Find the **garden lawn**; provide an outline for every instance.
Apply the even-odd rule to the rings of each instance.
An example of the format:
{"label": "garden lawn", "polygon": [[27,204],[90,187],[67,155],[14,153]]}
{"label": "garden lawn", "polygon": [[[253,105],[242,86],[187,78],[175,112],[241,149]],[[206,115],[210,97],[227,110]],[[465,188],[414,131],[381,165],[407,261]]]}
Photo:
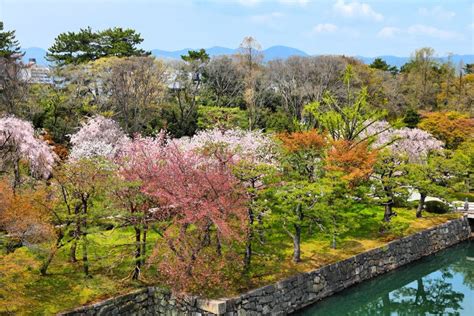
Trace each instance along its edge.
{"label": "garden lawn", "polygon": [[[142,286],[155,284],[153,265],[144,270],[145,279],[139,281],[131,281],[129,277],[133,264],[131,260],[133,253],[133,232],[129,229],[118,229],[90,234],[90,244],[91,278],[84,278],[80,261],[72,264],[68,260],[69,246],[60,250],[51,265],[47,276],[40,276],[38,270],[40,262],[35,252],[25,247],[18,248],[12,253],[0,252],[0,314],[39,315],[47,315],[70,309],[119,294],[125,293]],[[271,283],[299,272],[309,271],[330,263],[347,258],[361,252],[384,245],[391,240],[437,225],[460,216],[459,214],[448,214],[440,215],[425,213],[424,218],[416,219],[414,210],[396,209],[398,216],[392,219],[391,233],[380,234],[382,214],[381,208],[376,207],[363,211],[361,220],[347,232],[340,236],[336,250],[330,248],[330,238],[315,227],[310,235],[304,236],[302,247],[302,262],[296,264],[291,261],[292,253],[292,243],[288,236],[281,234],[265,234],[263,243],[255,246],[255,255],[250,276],[238,289],[233,289],[221,296],[233,295],[246,290]],[[152,246],[158,241],[157,234],[150,233],[148,240],[150,255]],[[78,250],[77,259],[81,259],[81,254]]]}
{"label": "garden lawn", "polygon": [[[336,249],[331,248],[331,237],[324,234],[315,227],[313,231],[313,236],[304,236],[301,245],[302,258],[300,263],[292,263],[292,240],[286,235],[272,235],[272,241],[268,240],[266,242],[273,247],[274,256],[255,256],[256,261],[252,273],[251,283],[253,288],[276,282],[282,279],[301,272],[307,272],[337,261],[343,260],[365,251],[382,246],[395,239],[406,236],[460,217],[460,213],[435,214],[424,212],[422,218],[416,219],[415,211],[402,208],[394,208],[398,215],[392,218],[390,233],[381,233],[383,211],[381,207],[374,207],[362,211],[360,220],[355,220],[352,229],[341,235],[338,240]],[[261,252],[262,248],[255,251]],[[269,254],[268,250],[264,253]]]}

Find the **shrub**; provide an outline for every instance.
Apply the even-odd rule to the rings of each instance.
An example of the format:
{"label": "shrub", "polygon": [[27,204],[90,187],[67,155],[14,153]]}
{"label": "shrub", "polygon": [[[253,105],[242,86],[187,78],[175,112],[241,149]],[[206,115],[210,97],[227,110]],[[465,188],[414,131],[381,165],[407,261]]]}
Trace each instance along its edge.
{"label": "shrub", "polygon": [[446,203],[439,201],[429,201],[425,203],[425,205],[426,211],[430,213],[440,214],[444,214],[449,212],[450,211],[450,207]]}

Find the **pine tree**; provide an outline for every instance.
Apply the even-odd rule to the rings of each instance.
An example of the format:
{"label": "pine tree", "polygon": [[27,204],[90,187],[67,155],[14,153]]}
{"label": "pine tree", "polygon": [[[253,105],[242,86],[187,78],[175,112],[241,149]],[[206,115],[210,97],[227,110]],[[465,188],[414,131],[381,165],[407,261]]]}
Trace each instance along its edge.
{"label": "pine tree", "polygon": [[16,59],[21,58],[22,54],[20,50],[20,45],[18,41],[15,36],[15,31],[4,31],[4,25],[2,21],[0,21],[0,57],[11,59],[11,58]]}

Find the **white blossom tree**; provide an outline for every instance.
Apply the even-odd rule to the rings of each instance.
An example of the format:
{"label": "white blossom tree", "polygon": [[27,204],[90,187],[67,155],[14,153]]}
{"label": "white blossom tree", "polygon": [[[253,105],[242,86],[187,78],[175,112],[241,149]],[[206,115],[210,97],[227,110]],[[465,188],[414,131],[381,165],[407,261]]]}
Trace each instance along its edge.
{"label": "white blossom tree", "polygon": [[236,163],[243,160],[256,164],[274,164],[277,155],[276,144],[271,137],[260,131],[249,131],[238,129],[223,130],[216,128],[216,129],[200,131],[192,137],[184,137],[173,141],[181,148],[188,151],[203,151],[215,149],[217,147],[225,149],[232,156]]}
{"label": "white blossom tree", "polygon": [[370,126],[366,131],[364,136],[373,138],[372,147],[380,151],[379,159],[374,169],[375,171],[373,177],[374,181],[375,193],[385,207],[385,213],[384,220],[388,222],[395,213],[391,210],[396,196],[402,194],[407,194],[407,186],[411,186],[420,192],[420,200],[416,215],[421,218],[421,212],[426,196],[430,190],[427,188],[433,188],[436,181],[434,175],[440,173],[435,170],[430,171],[428,164],[430,154],[443,148],[443,143],[436,139],[428,132],[415,128],[412,129],[408,128],[394,129],[385,121],[379,121]]}
{"label": "white blossom tree", "polygon": [[129,140],[129,139],[115,121],[99,115],[87,119],[76,133],[70,136],[70,140],[72,145],[70,156],[71,160],[77,160],[83,158],[87,158],[102,157],[112,159],[117,155],[120,150]]}
{"label": "white blossom tree", "polygon": [[46,142],[36,135],[33,127],[31,123],[17,118],[13,116],[0,117],[0,170],[6,171],[11,166],[14,171],[14,188],[20,184],[20,162],[24,161],[28,163],[31,175],[35,177],[49,178],[56,160],[56,156]]}

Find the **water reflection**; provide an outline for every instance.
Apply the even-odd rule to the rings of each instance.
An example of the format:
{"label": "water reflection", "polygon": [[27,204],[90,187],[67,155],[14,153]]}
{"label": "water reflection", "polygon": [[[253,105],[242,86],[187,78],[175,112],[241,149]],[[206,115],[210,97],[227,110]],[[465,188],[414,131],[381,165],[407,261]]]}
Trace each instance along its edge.
{"label": "water reflection", "polygon": [[351,288],[322,301],[303,311],[297,315],[322,315],[326,316],[355,315],[461,315],[474,315],[474,242],[466,242],[377,278]]}

